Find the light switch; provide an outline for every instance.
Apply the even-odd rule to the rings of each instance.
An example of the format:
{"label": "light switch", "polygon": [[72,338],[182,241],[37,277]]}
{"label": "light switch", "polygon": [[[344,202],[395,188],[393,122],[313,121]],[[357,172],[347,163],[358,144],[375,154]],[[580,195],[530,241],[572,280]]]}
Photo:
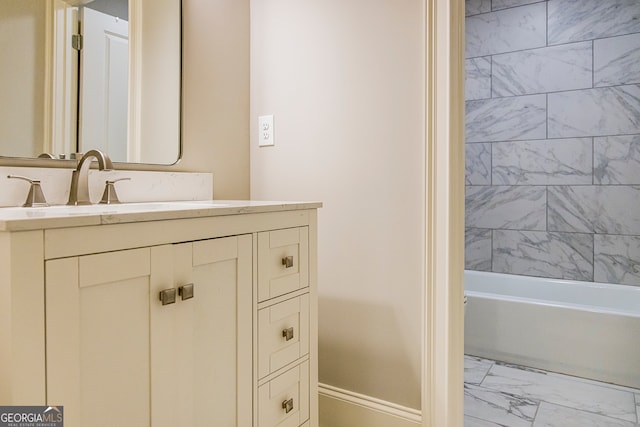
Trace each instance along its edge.
{"label": "light switch", "polygon": [[258,117],[259,121],[259,134],[258,136],[259,146],[272,146],[275,144],[274,131],[274,122],[273,115],[267,115]]}

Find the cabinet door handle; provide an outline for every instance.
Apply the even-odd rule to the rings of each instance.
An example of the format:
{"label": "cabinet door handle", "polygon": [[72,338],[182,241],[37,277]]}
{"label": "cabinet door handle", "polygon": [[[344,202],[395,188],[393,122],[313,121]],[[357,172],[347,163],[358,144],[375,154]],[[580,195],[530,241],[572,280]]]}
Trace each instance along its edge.
{"label": "cabinet door handle", "polygon": [[294,409],[294,405],[293,398],[290,399],[282,402],[282,407],[285,411],[285,413],[289,413],[290,412]]}
{"label": "cabinet door handle", "polygon": [[286,339],[284,340],[288,341],[294,338],[294,328],[292,327],[288,327],[290,328],[287,328],[282,331],[282,336]]}
{"label": "cabinet door handle", "polygon": [[195,284],[191,283],[179,287],[178,289],[178,293],[183,301],[194,297],[194,285]]}
{"label": "cabinet door handle", "polygon": [[293,263],[294,261],[293,256],[287,256],[282,258],[282,265],[286,267],[284,268],[289,268],[293,267]]}
{"label": "cabinet door handle", "polygon": [[160,301],[161,301],[163,306],[165,305],[172,304],[176,302],[176,289],[174,288],[169,288],[171,289],[167,289],[160,291],[159,296]]}

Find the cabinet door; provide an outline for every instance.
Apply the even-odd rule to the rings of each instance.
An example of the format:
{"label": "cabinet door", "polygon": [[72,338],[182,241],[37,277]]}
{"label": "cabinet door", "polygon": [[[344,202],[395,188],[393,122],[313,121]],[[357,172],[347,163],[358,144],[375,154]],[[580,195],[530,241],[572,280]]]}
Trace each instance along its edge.
{"label": "cabinet door", "polygon": [[230,427],[251,425],[252,383],[252,236],[245,235],[152,248],[152,293],[158,294],[163,289],[192,285],[193,297],[178,295],[176,303],[164,306],[158,300],[152,307],[151,339],[152,379],[152,426],[209,426]]}
{"label": "cabinet door", "polygon": [[150,355],[149,350],[150,328],[150,250],[146,248],[46,261],[46,325],[47,403],[51,405],[63,405],[65,409],[65,425],[70,427],[117,426],[141,427],[150,425]]}
{"label": "cabinet door", "polygon": [[[230,426],[251,426],[252,413],[252,236],[233,237],[53,260],[46,262],[47,403],[65,406],[65,425],[72,427],[117,426],[121,427]],[[159,297],[160,291],[176,291],[176,302],[164,305]],[[193,283],[193,298],[177,294],[178,288]]]}

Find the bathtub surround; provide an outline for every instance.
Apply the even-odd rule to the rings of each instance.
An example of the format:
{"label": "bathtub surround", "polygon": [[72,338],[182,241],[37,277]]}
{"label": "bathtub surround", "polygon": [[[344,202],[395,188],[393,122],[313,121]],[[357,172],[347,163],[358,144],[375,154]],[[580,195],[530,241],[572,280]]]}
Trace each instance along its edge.
{"label": "bathtub surround", "polygon": [[566,45],[554,46],[495,55],[491,58],[492,64],[492,93],[494,97],[500,97],[553,92],[561,90],[591,88],[592,84],[592,42],[581,42]]}
{"label": "bathtub surround", "polygon": [[595,53],[594,60],[594,86],[608,86],[627,83],[640,83],[640,67],[636,67],[640,60],[640,34],[631,34],[631,35],[608,38],[594,41],[593,48]]}
{"label": "bathtub surround", "polygon": [[531,1],[522,0],[467,0],[466,117],[466,268],[494,272],[634,285],[640,285],[640,210],[635,204],[640,198],[640,5],[637,0],[583,1],[565,0]]}
{"label": "bathtub surround", "polygon": [[614,136],[599,138],[594,138],[594,184],[613,184],[640,185],[640,135],[634,135],[630,136]]}
{"label": "bathtub surround", "polygon": [[470,81],[474,81],[474,84],[467,84],[465,88],[465,99],[468,100],[491,98],[491,59],[480,57],[478,58],[467,59],[465,65],[466,78]]}
{"label": "bathtub surround", "polygon": [[549,0],[548,5],[548,43],[552,45],[584,40],[598,39],[620,35],[640,32],[640,11],[637,0],[611,0],[607,1],[591,0]]}
{"label": "bathtub surround", "polygon": [[521,97],[499,98],[469,101],[466,105],[466,142],[489,142],[511,140],[541,139],[546,137],[546,95],[530,95]]}
{"label": "bathtub surround", "polygon": [[[592,235],[581,233],[552,233],[533,231],[503,230],[493,230],[493,243],[497,250],[494,254],[493,269],[501,272],[509,271],[516,274],[545,277],[572,277],[578,280],[588,281],[593,279],[588,272],[592,269],[594,248]],[[534,258],[536,262],[529,262]]]}
{"label": "bathtub surround", "polygon": [[[466,20],[466,47],[467,57],[484,56],[509,51],[529,49],[547,45],[545,32],[546,26],[545,12],[547,6],[543,2],[532,5],[525,9],[512,8],[491,13],[469,16]],[[504,34],[509,34],[508,38],[504,38]]]}
{"label": "bathtub surround", "polygon": [[576,139],[505,142],[488,146],[493,152],[493,164],[491,168],[491,184],[496,185],[521,186],[528,185],[590,185],[592,181],[593,159],[591,138],[574,138]]}
{"label": "bathtub surround", "polygon": [[548,137],[558,138],[592,136],[600,136],[637,133],[640,129],[640,85],[623,85],[620,86],[573,91],[552,93],[547,94],[548,106]]}

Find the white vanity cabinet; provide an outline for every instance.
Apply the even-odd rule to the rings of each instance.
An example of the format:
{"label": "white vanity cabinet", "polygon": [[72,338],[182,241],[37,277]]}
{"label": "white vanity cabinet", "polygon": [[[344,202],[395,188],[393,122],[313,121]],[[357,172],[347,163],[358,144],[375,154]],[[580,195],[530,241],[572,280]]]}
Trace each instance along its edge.
{"label": "white vanity cabinet", "polygon": [[[11,312],[1,314],[0,333],[9,345],[0,351],[3,362],[0,367],[0,405],[63,405],[66,426],[217,426],[253,426],[258,427],[317,426],[316,204],[262,205],[255,209],[184,211],[184,217],[174,212],[166,218],[157,213],[153,221],[140,221],[134,216],[102,216],[99,225],[68,226],[60,221],[44,221],[41,229],[0,231],[0,254],[6,255],[0,275],[1,294],[10,301]],[[27,228],[26,222],[13,228]]]}

